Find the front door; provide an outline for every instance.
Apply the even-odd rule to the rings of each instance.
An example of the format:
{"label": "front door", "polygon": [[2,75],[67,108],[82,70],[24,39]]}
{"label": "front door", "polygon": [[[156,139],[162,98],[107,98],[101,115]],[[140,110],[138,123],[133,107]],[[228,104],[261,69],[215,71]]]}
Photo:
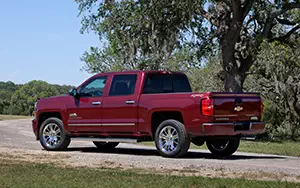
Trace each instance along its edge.
{"label": "front door", "polygon": [[98,76],[100,77],[95,77],[91,79],[78,90],[79,97],[74,98],[74,103],[66,107],[69,115],[68,124],[70,132],[96,132],[94,131],[101,132],[101,127],[102,111],[103,95],[104,89],[106,84],[107,76]]}
{"label": "front door", "polygon": [[138,74],[121,74],[113,76],[110,88],[109,95],[104,98],[103,105],[103,111],[102,122],[103,127],[107,132],[114,133],[121,133],[125,135],[135,133],[137,130],[138,106],[137,82],[138,78]]}

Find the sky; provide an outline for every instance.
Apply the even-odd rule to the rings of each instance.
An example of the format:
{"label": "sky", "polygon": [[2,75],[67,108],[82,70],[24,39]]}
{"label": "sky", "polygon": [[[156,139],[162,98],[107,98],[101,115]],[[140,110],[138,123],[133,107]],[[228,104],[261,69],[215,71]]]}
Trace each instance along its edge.
{"label": "sky", "polygon": [[29,0],[9,1],[1,0],[0,13],[0,81],[12,81],[18,84],[23,84],[33,80],[41,80],[46,81],[52,84],[64,84],[76,86],[92,75],[80,70],[84,64],[80,60],[80,56],[91,46],[100,46],[100,42],[97,36],[93,34],[80,34],[81,20],[78,16],[78,12],[77,4],[71,0],[53,0],[49,1],[33,0]]}

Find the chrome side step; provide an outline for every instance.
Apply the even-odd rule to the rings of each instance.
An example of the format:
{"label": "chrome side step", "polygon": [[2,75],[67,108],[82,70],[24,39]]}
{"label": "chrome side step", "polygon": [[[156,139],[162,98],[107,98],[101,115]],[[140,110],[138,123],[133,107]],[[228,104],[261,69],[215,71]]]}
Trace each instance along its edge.
{"label": "chrome side step", "polygon": [[88,137],[73,137],[70,139],[77,141],[92,141],[107,142],[114,142],[129,143],[137,143],[138,141],[137,139],[123,138],[104,138]]}

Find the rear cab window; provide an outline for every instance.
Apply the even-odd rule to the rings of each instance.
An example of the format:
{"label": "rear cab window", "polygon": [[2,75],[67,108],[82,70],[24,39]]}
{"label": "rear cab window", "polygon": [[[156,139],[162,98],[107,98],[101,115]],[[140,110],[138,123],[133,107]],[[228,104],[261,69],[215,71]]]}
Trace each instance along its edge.
{"label": "rear cab window", "polygon": [[130,95],[134,94],[135,87],[137,79],[137,75],[135,74],[126,74],[122,75],[114,75],[110,89],[109,94],[109,96],[121,96]]}
{"label": "rear cab window", "polygon": [[173,93],[188,92],[192,92],[192,90],[190,84],[186,75],[182,74],[148,74],[144,85],[143,94],[148,94],[167,93]]}

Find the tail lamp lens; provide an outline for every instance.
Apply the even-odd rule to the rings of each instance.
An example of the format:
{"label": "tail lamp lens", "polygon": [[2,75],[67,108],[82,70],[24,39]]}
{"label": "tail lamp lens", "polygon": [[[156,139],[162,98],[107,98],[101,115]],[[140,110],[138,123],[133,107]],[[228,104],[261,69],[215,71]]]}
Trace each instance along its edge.
{"label": "tail lamp lens", "polygon": [[262,116],[264,106],[261,98],[260,100],[260,115]]}
{"label": "tail lamp lens", "polygon": [[213,115],[214,113],[214,103],[213,99],[206,98],[208,99],[204,99],[201,101],[202,111],[202,115],[209,116]]}

